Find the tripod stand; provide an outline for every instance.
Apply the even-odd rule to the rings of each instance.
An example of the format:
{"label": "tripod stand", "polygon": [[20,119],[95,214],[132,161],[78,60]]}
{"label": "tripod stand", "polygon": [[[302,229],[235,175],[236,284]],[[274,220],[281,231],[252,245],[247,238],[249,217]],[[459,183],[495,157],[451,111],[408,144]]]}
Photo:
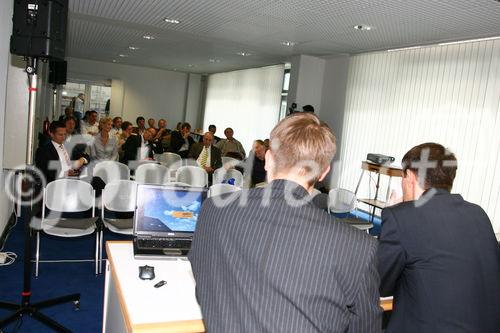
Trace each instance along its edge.
{"label": "tripod stand", "polygon": [[31,304],[31,248],[32,242],[30,228],[30,221],[33,215],[33,198],[35,186],[34,179],[29,175],[33,170],[33,151],[34,139],[33,141],[37,84],[37,58],[29,57],[27,59],[26,72],[28,73],[29,87],[28,138],[26,156],[27,165],[24,171],[23,188],[20,192],[27,190],[29,194],[27,198],[23,198],[20,218],[24,225],[24,269],[22,299],[20,304],[8,302],[0,302],[0,308],[2,308],[14,311],[12,314],[0,320],[0,328],[4,327],[10,323],[23,316],[28,315],[39,321],[57,332],[71,332],[70,330],[40,312],[41,309],[68,302],[73,302],[78,310],[81,294],[72,294]]}

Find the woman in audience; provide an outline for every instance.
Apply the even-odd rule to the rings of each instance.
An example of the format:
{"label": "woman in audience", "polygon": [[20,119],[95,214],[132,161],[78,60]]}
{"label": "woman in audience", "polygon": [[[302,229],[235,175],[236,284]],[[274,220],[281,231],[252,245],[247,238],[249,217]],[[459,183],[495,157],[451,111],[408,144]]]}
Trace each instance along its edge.
{"label": "woman in audience", "polygon": [[94,141],[90,148],[91,148],[91,156],[92,160],[107,160],[118,161],[118,152],[117,139],[114,135],[110,135],[110,131],[112,127],[112,118],[106,117],[100,120],[98,125],[99,131],[94,137]]}

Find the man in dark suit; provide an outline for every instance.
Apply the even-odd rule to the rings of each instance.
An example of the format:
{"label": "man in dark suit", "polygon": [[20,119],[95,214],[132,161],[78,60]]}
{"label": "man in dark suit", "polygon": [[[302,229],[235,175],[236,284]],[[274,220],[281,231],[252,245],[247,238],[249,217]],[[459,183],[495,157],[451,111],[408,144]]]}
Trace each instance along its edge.
{"label": "man in dark suit", "polygon": [[65,146],[66,134],[66,126],[65,122],[54,121],[50,124],[49,131],[51,141],[48,143],[39,147],[35,154],[35,166],[38,168],[45,178],[46,184],[58,178],[70,176],[78,176],[89,160],[88,156],[81,150],[68,151]]}
{"label": "man in dark suit", "polygon": [[144,131],[142,135],[130,135],[125,142],[122,147],[124,153],[122,159],[119,161],[122,163],[127,164],[131,161],[135,161],[153,159],[154,154],[161,154],[163,150],[161,143],[153,140],[156,134],[156,130],[151,128]]}
{"label": "man in dark suit", "polygon": [[382,296],[394,295],[394,309],[387,328],[386,333],[439,332],[472,332],[491,333],[500,331],[500,251],[489,218],[479,206],[466,201],[459,195],[450,193],[457,168],[456,156],[437,143],[425,143],[411,149],[402,159],[403,173],[402,185],[404,202],[384,209],[382,213],[382,228],[378,254],[381,282],[380,291]]}
{"label": "man in dark suit", "polygon": [[194,142],[193,138],[190,135],[191,125],[186,122],[181,125],[180,131],[174,131],[171,133],[170,152],[176,153],[183,158],[189,157],[188,156],[189,151]]}
{"label": "man in dark suit", "polygon": [[199,166],[205,169],[208,174],[209,178],[209,183],[212,184],[212,180],[213,172],[218,168],[222,167],[222,160],[221,151],[217,147],[213,146],[213,134],[210,132],[206,132],[203,136],[202,143],[195,143],[192,145],[188,154],[188,157],[196,160]]}
{"label": "man in dark suit", "polygon": [[271,148],[266,153],[265,161],[269,183],[267,187],[241,191],[228,195],[211,197],[203,204],[189,257],[196,282],[196,294],[201,306],[204,322],[208,332],[350,332],[357,333],[381,331],[381,312],[378,289],[379,281],[376,269],[376,241],[366,234],[334,219],[329,214],[313,205],[311,194],[315,181],[324,178],[330,169],[330,164],[335,152],[335,138],[329,127],[312,114],[299,113],[282,120],[271,132]]}

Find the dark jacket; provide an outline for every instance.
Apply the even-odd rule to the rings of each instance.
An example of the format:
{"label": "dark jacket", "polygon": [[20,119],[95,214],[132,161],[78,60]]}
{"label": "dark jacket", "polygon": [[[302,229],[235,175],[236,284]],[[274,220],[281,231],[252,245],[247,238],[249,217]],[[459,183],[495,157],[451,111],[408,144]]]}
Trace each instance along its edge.
{"label": "dark jacket", "polygon": [[[212,145],[211,147],[210,154],[211,158],[210,159],[210,165],[214,170],[219,168],[222,167],[222,158],[220,149]],[[202,143],[196,143],[192,145],[188,154],[188,157],[197,160],[204,147]]]}
{"label": "dark jacket", "polygon": [[[130,135],[122,146],[123,156],[120,160],[121,163],[128,164],[129,161],[133,161],[137,160],[137,155],[140,148],[142,144],[142,139],[140,135]],[[159,154],[163,153],[163,149],[160,142],[148,142],[146,145],[150,147],[148,154],[148,158],[153,158],[155,154]]]}
{"label": "dark jacket", "polygon": [[394,309],[386,332],[405,333],[430,332],[434,333],[449,332],[491,333],[500,332],[500,251],[489,218],[479,206],[465,201],[459,194],[451,194],[444,190],[430,189],[417,201],[403,203],[384,209],[382,213],[382,228],[378,251],[379,271],[381,279],[380,291],[382,296],[394,295]]}
{"label": "dark jacket", "polygon": [[181,157],[186,158],[188,155],[190,149],[194,142],[193,138],[189,135],[187,139],[189,145],[187,150],[179,153],[179,149],[184,145],[185,141],[180,132],[178,131],[172,131],[171,134],[170,146],[169,151],[172,152],[179,154]]}

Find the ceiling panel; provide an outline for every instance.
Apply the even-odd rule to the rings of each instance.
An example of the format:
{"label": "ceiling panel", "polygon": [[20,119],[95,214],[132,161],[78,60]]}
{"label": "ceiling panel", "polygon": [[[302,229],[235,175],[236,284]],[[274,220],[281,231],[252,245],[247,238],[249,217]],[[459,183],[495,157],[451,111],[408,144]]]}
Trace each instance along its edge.
{"label": "ceiling panel", "polygon": [[[500,35],[500,3],[494,0],[413,0],[254,0],[70,0],[70,9],[68,43],[68,56],[79,57],[110,62],[114,60],[136,65],[201,73],[206,73],[285,62],[290,56],[299,54],[322,55],[356,53],[448,41]],[[370,31],[356,31],[353,25],[366,24],[375,27]],[[294,47],[286,47],[280,43],[286,40],[297,42]],[[181,20],[179,24],[163,22],[165,17]],[[251,57],[242,57],[235,54],[241,51],[253,53]],[[149,41],[142,38],[146,33],[157,38]],[[135,51],[130,50],[129,46],[140,47]],[[120,58],[118,54],[126,54],[127,58]]]}

